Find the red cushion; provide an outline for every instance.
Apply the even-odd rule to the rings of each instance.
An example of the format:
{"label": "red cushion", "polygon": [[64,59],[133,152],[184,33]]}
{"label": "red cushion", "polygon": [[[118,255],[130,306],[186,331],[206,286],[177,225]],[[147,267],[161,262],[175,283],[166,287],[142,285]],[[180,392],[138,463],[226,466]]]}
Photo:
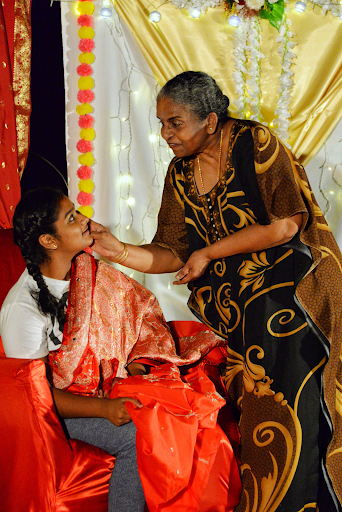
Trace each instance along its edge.
{"label": "red cushion", "polygon": [[39,360],[34,361],[4,358],[0,358],[0,430],[1,434],[0,453],[0,485],[1,507],[8,512],[15,512],[27,510],[65,512],[69,510],[87,512],[107,512],[107,504],[108,484],[114,459],[103,451],[79,441],[73,441],[71,447],[64,433],[54,408],[52,397],[45,375],[45,364]]}
{"label": "red cushion", "polygon": [[13,229],[0,229],[0,244],[1,264],[1,268],[0,272],[1,276],[0,285],[0,308],[8,292],[19,278],[26,266],[25,262],[18,247],[14,244],[13,237]]}

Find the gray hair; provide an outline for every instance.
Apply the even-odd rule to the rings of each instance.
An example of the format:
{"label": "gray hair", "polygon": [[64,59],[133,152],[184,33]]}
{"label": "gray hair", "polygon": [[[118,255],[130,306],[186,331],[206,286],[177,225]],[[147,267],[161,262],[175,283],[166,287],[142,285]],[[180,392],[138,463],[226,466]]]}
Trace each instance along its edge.
{"label": "gray hair", "polygon": [[203,72],[186,71],[174,77],[165,84],[158,94],[157,101],[167,97],[173,102],[179,105],[187,106],[191,112],[197,116],[199,120],[204,120],[212,112],[216,113],[220,123],[224,123],[228,118],[227,110],[229,105],[229,101],[228,97],[224,95],[214,79],[210,76]]}

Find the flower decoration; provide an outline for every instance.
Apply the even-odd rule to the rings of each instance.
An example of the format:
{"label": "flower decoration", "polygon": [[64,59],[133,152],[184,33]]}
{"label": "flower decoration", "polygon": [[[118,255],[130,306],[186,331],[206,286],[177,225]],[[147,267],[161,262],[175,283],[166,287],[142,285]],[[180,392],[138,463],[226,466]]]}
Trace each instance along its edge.
{"label": "flower decoration", "polygon": [[229,15],[233,14],[237,15],[241,18],[253,18],[257,16],[268,20],[272,26],[279,30],[283,17],[285,6],[284,0],[224,0],[225,9]]}
{"label": "flower decoration", "polygon": [[78,33],[80,40],[78,47],[81,53],[79,57],[80,63],[76,70],[79,77],[77,98],[80,104],[76,108],[79,118],[78,122],[80,129],[80,139],[76,145],[77,150],[80,154],[78,158],[80,166],[76,174],[80,180],[78,186],[80,191],[77,197],[80,212],[89,218],[93,216],[93,209],[91,206],[93,202],[93,194],[94,184],[92,180],[92,171],[91,167],[95,161],[92,153],[93,149],[93,145],[91,141],[95,138],[95,132],[93,128],[93,117],[89,114],[93,112],[93,108],[90,104],[94,99],[94,94],[92,90],[94,86],[94,80],[90,75],[93,73],[92,64],[95,58],[92,52],[94,45],[93,37],[95,33],[93,27],[94,24],[92,15],[94,11],[94,4],[87,0],[78,2],[78,8],[79,16],[77,22],[80,27]]}
{"label": "flower decoration", "polygon": [[77,176],[78,176],[80,180],[87,180],[91,179],[92,174],[92,170],[91,167],[85,165],[81,165],[83,166],[80,166],[77,172]]}

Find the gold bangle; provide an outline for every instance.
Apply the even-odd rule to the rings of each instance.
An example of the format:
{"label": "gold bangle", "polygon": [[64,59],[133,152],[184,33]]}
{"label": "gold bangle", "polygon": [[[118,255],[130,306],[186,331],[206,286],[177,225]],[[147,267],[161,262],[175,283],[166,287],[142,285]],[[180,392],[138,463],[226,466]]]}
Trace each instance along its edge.
{"label": "gold bangle", "polygon": [[120,264],[124,262],[127,259],[128,255],[128,249],[126,244],[124,243],[123,242],[124,247],[123,251],[119,253],[115,260],[112,261],[115,263]]}

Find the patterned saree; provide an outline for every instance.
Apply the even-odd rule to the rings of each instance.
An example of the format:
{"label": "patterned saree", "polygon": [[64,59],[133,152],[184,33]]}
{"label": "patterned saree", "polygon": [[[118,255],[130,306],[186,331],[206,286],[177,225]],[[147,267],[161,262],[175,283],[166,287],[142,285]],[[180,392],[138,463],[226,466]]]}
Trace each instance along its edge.
{"label": "patterned saree", "polygon": [[341,396],[342,385],[340,353],[342,292],[341,255],[308,184],[304,170],[282,143],[266,127],[250,122],[236,121],[231,130],[226,170],[220,180],[208,194],[200,195],[195,184],[193,159],[173,159],[166,177],[158,228],[154,242],[171,249],[185,262],[192,252],[256,223],[265,225],[299,213],[304,216],[301,231],[290,243],[249,254],[239,254],[211,262],[204,275],[190,284],[191,294],[188,305],[199,319],[228,341],[227,367],[223,378],[228,393],[240,416],[242,493],[237,512],[260,512],[339,511],[342,497],[341,459],[342,455]]}
{"label": "patterned saree", "polygon": [[[50,353],[49,359],[55,387],[74,393],[97,396],[102,390],[111,398],[132,396],[139,399],[144,407],[138,408],[126,402],[126,406],[137,428],[137,454],[139,471],[149,511],[215,512],[232,512],[239,501],[241,490],[241,483],[237,461],[232,446],[238,444],[239,436],[233,416],[223,427],[232,441],[232,445],[216,421],[220,410],[226,415],[226,403],[206,374],[211,374],[210,366],[222,361],[220,349],[224,353],[226,341],[196,322],[185,322],[187,326],[175,324],[169,327],[153,294],[135,281],[104,262],[97,262],[87,253],[78,255],[72,268],[66,322],[62,344],[58,351]],[[134,359],[154,367],[148,375],[129,377],[125,368]],[[179,367],[187,365],[188,369],[180,372]],[[215,377],[221,387],[219,372]]]}

